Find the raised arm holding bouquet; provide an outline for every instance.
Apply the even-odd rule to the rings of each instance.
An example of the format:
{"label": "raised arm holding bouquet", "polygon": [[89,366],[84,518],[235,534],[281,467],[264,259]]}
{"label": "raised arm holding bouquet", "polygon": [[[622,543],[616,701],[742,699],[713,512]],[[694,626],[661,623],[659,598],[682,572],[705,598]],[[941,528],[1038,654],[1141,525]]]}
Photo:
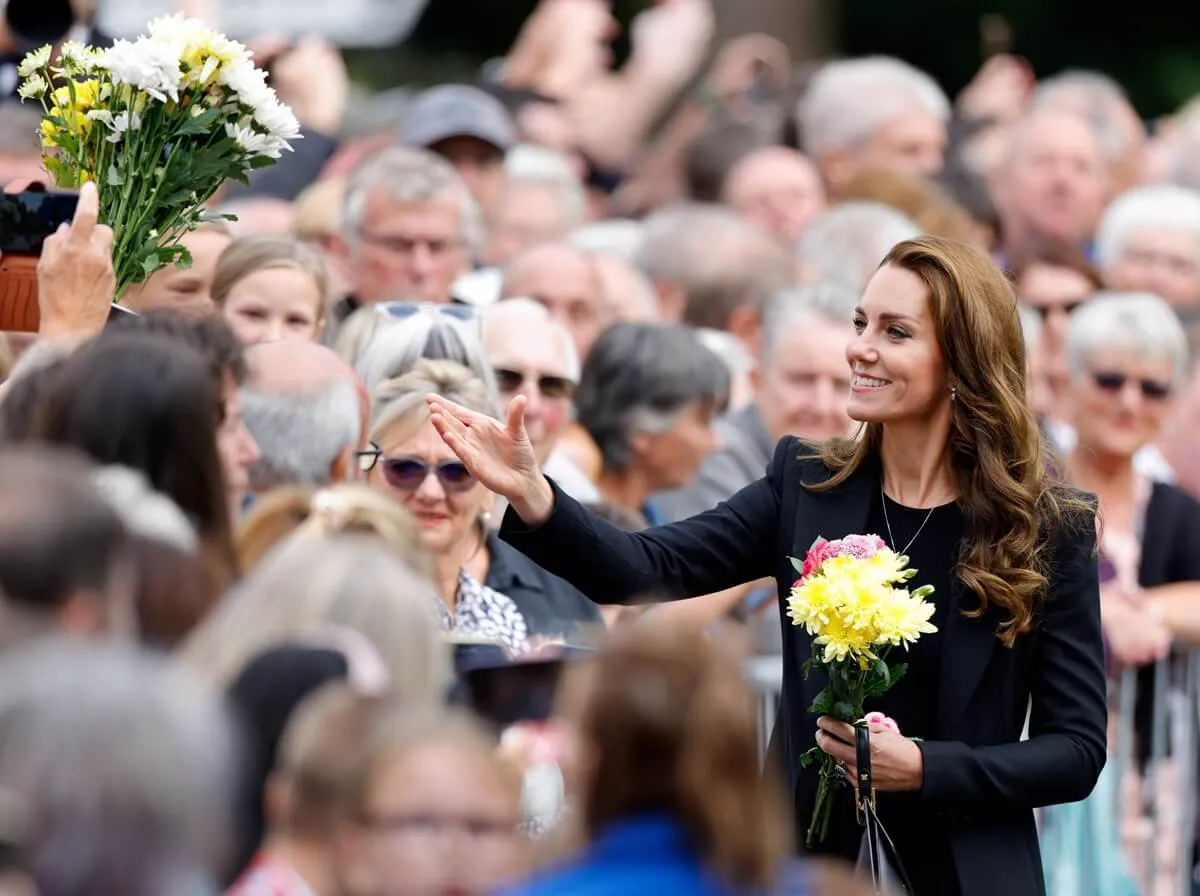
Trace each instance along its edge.
{"label": "raised arm holding bouquet", "polygon": [[151,21],[147,34],[132,42],[120,40],[104,51],[69,40],[55,58],[49,45],[27,55],[19,69],[21,98],[40,102],[45,112],[40,132],[47,169],[56,187],[70,190],[95,181],[100,191],[99,222],[112,228],[117,297],[165,265],[190,265],[188,252],[177,241],[203,221],[206,204],[227,179],[246,182],[250,171],[273,164],[299,135],[299,125],[291,110],[280,102],[246,48],[193,19],[175,16]]}

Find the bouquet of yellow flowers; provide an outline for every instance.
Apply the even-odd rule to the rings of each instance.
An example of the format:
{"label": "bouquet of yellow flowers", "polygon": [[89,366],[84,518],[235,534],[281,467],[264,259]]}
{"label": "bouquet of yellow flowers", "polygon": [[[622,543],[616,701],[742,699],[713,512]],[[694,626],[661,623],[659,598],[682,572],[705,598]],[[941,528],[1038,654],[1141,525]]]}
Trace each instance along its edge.
{"label": "bouquet of yellow flowers", "polygon": [[174,16],[151,21],[147,34],[134,41],[119,40],[105,51],[68,40],[55,58],[49,45],[29,53],[19,66],[21,99],[40,101],[45,114],[40,130],[45,165],[56,187],[73,190],[92,180],[100,187],[99,222],[113,227],[117,296],[166,265],[190,265],[190,254],[177,241],[203,221],[205,204],[228,178],[246,182],[251,171],[274,163],[299,135],[299,122],[266,83],[266,74],[254,65],[248,49],[193,19]]}
{"label": "bouquet of yellow flowers", "polygon": [[[789,596],[787,612],[794,625],[803,626],[814,639],[814,651],[803,667],[806,678],[815,668],[827,672],[828,682],[808,710],[856,725],[863,718],[865,700],[883,695],[907,670],[904,664],[889,666],[885,660],[890,647],[907,646],[924,634],[937,631],[930,621],[936,606],[925,599],[934,591],[931,585],[910,591],[902,585],[917,573],[908,566],[908,557],[894,553],[878,535],[851,535],[836,541],[817,540],[802,561],[792,561],[800,575]],[[810,847],[827,836],[831,807],[831,790],[838,780],[833,758],[814,747],[801,758],[804,767],[820,760],[820,777],[815,804],[806,839]]]}

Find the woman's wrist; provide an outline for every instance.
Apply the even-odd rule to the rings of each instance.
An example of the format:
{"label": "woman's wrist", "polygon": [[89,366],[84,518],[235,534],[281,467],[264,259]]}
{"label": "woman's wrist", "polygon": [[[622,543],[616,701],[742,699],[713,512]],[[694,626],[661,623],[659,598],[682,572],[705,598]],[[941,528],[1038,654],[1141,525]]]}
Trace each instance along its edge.
{"label": "woman's wrist", "polygon": [[530,527],[535,527],[539,526],[548,520],[554,509],[555,499],[553,489],[547,479],[539,472],[526,491],[525,495],[518,500],[514,500],[510,502],[513,509],[525,524]]}

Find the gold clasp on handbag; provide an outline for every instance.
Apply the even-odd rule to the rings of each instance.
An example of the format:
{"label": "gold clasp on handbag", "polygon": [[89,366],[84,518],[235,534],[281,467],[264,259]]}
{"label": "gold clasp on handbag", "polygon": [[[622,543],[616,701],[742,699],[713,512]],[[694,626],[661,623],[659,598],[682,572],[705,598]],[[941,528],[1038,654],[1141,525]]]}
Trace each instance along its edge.
{"label": "gold clasp on handbag", "polygon": [[861,783],[869,781],[870,775],[865,773],[860,773],[860,785],[856,785],[856,815],[857,819],[860,824],[864,824],[868,807],[872,813],[876,811],[876,791],[874,787],[871,788],[868,796],[863,797],[860,787]]}

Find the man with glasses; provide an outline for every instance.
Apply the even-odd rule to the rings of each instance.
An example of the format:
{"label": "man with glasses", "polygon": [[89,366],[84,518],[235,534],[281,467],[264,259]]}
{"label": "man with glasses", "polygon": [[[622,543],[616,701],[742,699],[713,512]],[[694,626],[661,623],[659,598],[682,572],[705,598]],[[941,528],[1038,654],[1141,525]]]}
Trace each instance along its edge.
{"label": "man with glasses", "polygon": [[526,396],[525,425],[540,466],[566,491],[578,500],[586,502],[599,500],[597,489],[570,460],[555,450],[558,440],[572,418],[572,402],[580,371],[580,362],[570,333],[554,319],[545,306],[529,298],[512,298],[500,302],[488,309],[483,318],[484,348],[495,375],[503,407],[519,394]]}
{"label": "man with glasses", "polygon": [[351,297],[336,310],[339,322],[360,306],[394,298],[447,304],[451,299],[451,284],[470,269],[483,241],[482,213],[465,184],[448,161],[426,150],[391,148],[370,158],[351,174],[343,200],[341,233],[332,240],[332,250],[341,258],[350,280]]}

